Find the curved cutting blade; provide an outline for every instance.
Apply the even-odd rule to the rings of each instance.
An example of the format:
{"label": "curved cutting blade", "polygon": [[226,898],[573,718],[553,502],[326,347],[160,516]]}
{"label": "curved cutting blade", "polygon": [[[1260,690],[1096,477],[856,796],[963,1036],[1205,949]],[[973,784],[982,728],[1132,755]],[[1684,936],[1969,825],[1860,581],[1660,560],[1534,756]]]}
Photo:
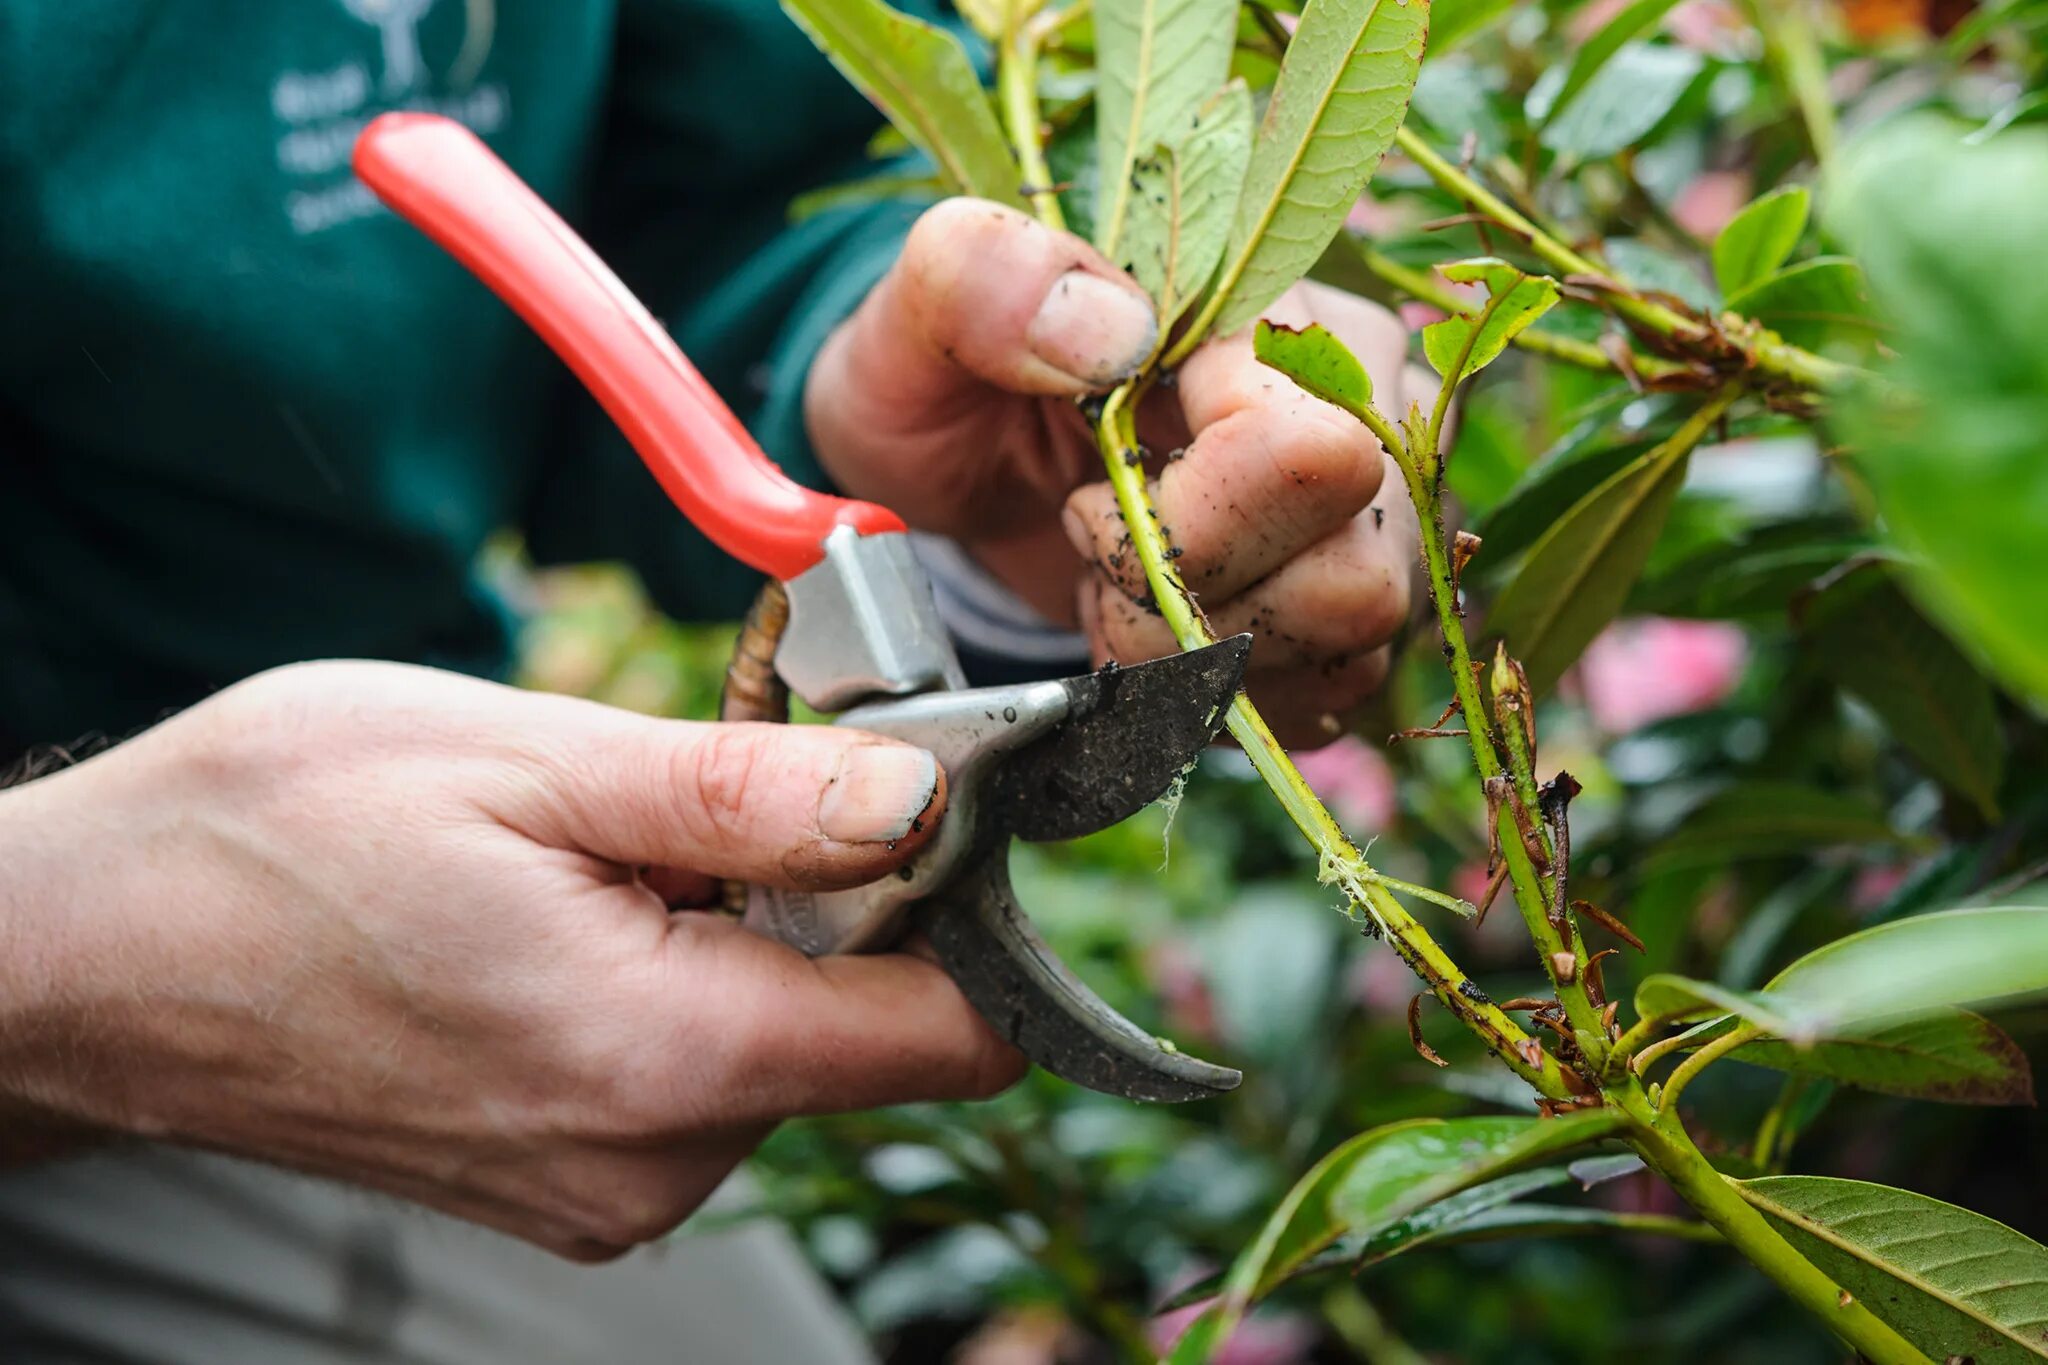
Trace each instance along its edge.
{"label": "curved cutting blade", "polygon": [[937,898],[921,903],[917,919],[942,964],[977,1011],[1036,1064],[1068,1080],[1101,1092],[1146,1101],[1178,1102],[1215,1096],[1238,1087],[1243,1073],[1169,1050],[1111,1008],[1054,956],[1015,904],[1000,852],[986,867]]}
{"label": "curved cutting blade", "polygon": [[1159,797],[1193,763],[1221,727],[1246,665],[1253,637],[1244,633],[1200,649],[1125,668],[1109,668],[1065,682],[1074,703],[1069,718],[1044,737],[1004,760],[986,795],[990,817],[1006,833],[1034,842],[1073,839],[1117,824]]}

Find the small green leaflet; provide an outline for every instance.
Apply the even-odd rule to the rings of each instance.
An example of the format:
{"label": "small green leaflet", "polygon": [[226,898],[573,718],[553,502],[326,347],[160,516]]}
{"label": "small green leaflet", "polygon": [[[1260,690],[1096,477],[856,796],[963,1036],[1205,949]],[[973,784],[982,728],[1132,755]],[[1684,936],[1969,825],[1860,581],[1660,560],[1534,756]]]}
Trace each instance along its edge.
{"label": "small green leaflet", "polygon": [[1365,1238],[1438,1201],[1484,1182],[1606,1137],[1619,1127],[1619,1116],[1610,1110],[1587,1110],[1551,1120],[1514,1117],[1409,1120],[1368,1131],[1345,1142],[1312,1167],[1273,1211],[1258,1236],[1243,1249],[1223,1282],[1223,1296],[1184,1333],[1168,1357],[1168,1365],[1200,1365],[1226,1340],[1253,1302],[1342,1235]]}
{"label": "small green leaflet", "polygon": [[1715,278],[1723,295],[1733,295],[1775,274],[1794,251],[1805,229],[1810,211],[1810,192],[1803,186],[1783,186],[1747,204],[1722,230],[1713,243],[1712,254]]}
{"label": "small green leaflet", "polygon": [[1311,0],[1291,41],[1255,143],[1251,167],[1238,202],[1220,279],[1197,334],[1226,334],[1244,326],[1308,271],[1336,234],[1402,123],[1419,68],[1429,20],[1429,0]]}
{"label": "small green leaflet", "polygon": [[932,158],[949,188],[1022,208],[1018,169],[967,54],[953,35],[876,0],[783,0],[784,9],[847,78],[879,107],[912,144]]}
{"label": "small green leaflet", "polygon": [[2028,1365],[2048,1358],[2048,1248],[1987,1217],[1925,1196],[1877,1184],[1815,1176],[1781,1176],[1734,1182],[1744,1198],[1768,1218],[1794,1247],[1865,1306],[1934,1360],[1971,1360],[1976,1365]]}
{"label": "small green leaflet", "polygon": [[1141,190],[1134,182],[1135,169],[1159,147],[1180,145],[1198,111],[1227,79],[1238,18],[1235,0],[1095,0],[1094,13],[1098,81],[1096,121],[1100,192],[1095,220],[1095,244],[1110,260],[1127,267],[1148,244],[1134,234],[1164,232],[1158,223],[1148,228],[1132,220],[1131,211]]}
{"label": "small green leaflet", "polygon": [[1117,259],[1154,298],[1163,333],[1195,301],[1215,269],[1226,244],[1231,210],[1245,175],[1251,148],[1252,107],[1249,89],[1235,80],[1203,105],[1193,124],[1177,144],[1159,147],[1137,162],[1128,180],[1135,192],[1127,213],[1128,226]]}
{"label": "small green leaflet", "polygon": [[1862,271],[1854,261],[1839,257],[1822,257],[1801,263],[1728,296],[1727,309],[1764,324],[1792,344],[1812,349],[1840,342],[1869,346],[1883,329],[1872,313]]}
{"label": "small green leaflet", "polygon": [[1370,376],[1351,350],[1318,323],[1298,330],[1262,320],[1257,324],[1254,341],[1256,356],[1262,363],[1283,373],[1307,393],[1354,413],[1362,412],[1371,403],[1372,389]]}
{"label": "small green leaflet", "polygon": [[1455,383],[1483,369],[1503,352],[1512,340],[1559,301],[1558,282],[1546,276],[1530,276],[1496,258],[1484,257],[1441,266],[1441,274],[1457,283],[1484,283],[1490,293],[1488,303],[1423,328],[1424,353],[1439,375]]}

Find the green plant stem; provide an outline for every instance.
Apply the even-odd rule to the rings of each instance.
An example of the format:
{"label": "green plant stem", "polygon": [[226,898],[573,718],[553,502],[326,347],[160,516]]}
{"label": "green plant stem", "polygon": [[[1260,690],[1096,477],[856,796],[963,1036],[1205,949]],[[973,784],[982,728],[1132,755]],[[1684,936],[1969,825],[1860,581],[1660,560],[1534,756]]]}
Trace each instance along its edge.
{"label": "green plant stem", "polygon": [[[1323,879],[1337,884],[1444,1006],[1541,1095],[1557,1100],[1571,1093],[1557,1062],[1478,988],[1396,898],[1315,795],[1250,700],[1241,692],[1230,705],[1226,725],[1281,806],[1318,854]],[[1183,649],[1201,648],[1215,638],[1167,555],[1169,548],[1146,484],[1142,460],[1126,458],[1138,453],[1134,409],[1143,388],[1132,382],[1115,390],[1106,401],[1097,428],[1098,443],[1122,517],[1157,609]]]}
{"label": "green plant stem", "polygon": [[[1542,229],[1438,153],[1405,125],[1396,134],[1396,145],[1442,188],[1473,206],[1475,210],[1526,241],[1531,251],[1548,265],[1566,275],[1583,277],[1599,283],[1607,294],[1609,306],[1626,320],[1679,346],[1713,347],[1716,340],[1711,330],[1696,319],[1631,292],[1626,283]],[[1832,388],[1856,376],[1861,371],[1793,346],[1767,333],[1757,334],[1753,325],[1734,315],[1724,315],[1723,324],[1732,345],[1737,337],[1753,369],[1768,378],[1810,389]]]}
{"label": "green plant stem", "polygon": [[1658,1107],[1661,1112],[1674,1113],[1680,1096],[1695,1077],[1715,1062],[1759,1037],[1761,1031],[1752,1026],[1742,1025],[1700,1047],[1673,1071],[1664,1085]]}
{"label": "green plant stem", "polygon": [[[1468,305],[1430,271],[1409,268],[1368,244],[1357,242],[1361,262],[1377,277],[1418,301],[1447,313],[1458,313]],[[1597,371],[1621,373],[1623,368],[1598,345],[1531,327],[1515,335],[1511,344],[1532,354]],[[1690,375],[1693,368],[1683,363],[1634,351],[1628,364],[1637,376],[1649,382]]]}
{"label": "green plant stem", "polygon": [[1734,1247],[1793,1299],[1874,1365],[1932,1365],[1931,1360],[1795,1250],[1710,1163],[1671,1114],[1651,1115],[1639,1089],[1609,1091],[1623,1106],[1632,1126],[1628,1141],[1655,1171]]}
{"label": "green plant stem", "polygon": [[[1663,1057],[1685,1046],[1683,1035],[1674,1035],[1640,1048],[1634,1055],[1632,1069],[1639,1076]],[[1627,1041],[1627,1034],[1622,1041]]]}
{"label": "green plant stem", "polygon": [[1041,223],[1064,231],[1065,221],[1044,153],[1037,85],[1040,51],[1048,34],[1066,21],[1066,13],[1054,14],[1050,23],[1026,4],[1011,3],[1006,14],[1006,28],[998,55],[996,78],[998,98],[1006,130],[1023,177],[1022,193]]}
{"label": "green plant stem", "polygon": [[1762,36],[1767,61],[1797,107],[1816,161],[1823,164],[1832,158],[1839,137],[1833,102],[1827,87],[1827,70],[1809,8],[1802,0],[1745,0],[1743,8]]}
{"label": "green plant stem", "polygon": [[[1432,458],[1426,468],[1423,458],[1392,445],[1422,525],[1422,545],[1430,592],[1456,696],[1465,717],[1469,746],[1482,783],[1506,778],[1497,746],[1491,717],[1481,698],[1444,535],[1441,485],[1432,472],[1441,462]],[[1560,981],[1554,955],[1575,950],[1576,930],[1568,942],[1550,921],[1548,901],[1512,812],[1504,804],[1495,814],[1498,837],[1516,902],[1575,1033],[1604,1041],[1604,1029],[1577,972],[1570,983]],[[1589,1058],[1596,1066],[1604,1057]]]}

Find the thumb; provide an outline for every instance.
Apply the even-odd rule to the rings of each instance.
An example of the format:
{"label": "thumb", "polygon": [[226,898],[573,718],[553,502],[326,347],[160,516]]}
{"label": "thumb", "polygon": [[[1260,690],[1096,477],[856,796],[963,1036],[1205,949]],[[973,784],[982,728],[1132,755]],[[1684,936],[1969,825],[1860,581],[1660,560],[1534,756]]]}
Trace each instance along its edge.
{"label": "thumb", "polygon": [[857,885],[886,875],[930,839],[945,801],[944,774],[933,756],[922,749],[859,731],[820,726],[668,722],[612,712],[608,725],[581,738],[575,762],[545,765],[512,823],[537,841],[626,865],[654,864],[772,886],[822,888]]}
{"label": "thumb", "polygon": [[941,412],[959,391],[987,384],[1011,393],[1069,397],[1108,387],[1136,371],[1153,348],[1158,327],[1150,302],[1137,285],[1080,239],[1045,227],[1021,212],[985,201],[955,198],[932,207],[917,221],[895,265],[819,359],[828,391],[834,377],[856,396],[880,382],[907,411]]}

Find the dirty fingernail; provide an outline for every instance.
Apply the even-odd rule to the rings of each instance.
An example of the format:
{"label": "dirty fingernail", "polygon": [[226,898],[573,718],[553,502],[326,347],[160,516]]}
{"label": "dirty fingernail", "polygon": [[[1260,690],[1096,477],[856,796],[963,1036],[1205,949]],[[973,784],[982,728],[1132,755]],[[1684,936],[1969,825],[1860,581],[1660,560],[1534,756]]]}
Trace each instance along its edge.
{"label": "dirty fingernail", "polygon": [[1093,387],[1108,386],[1135,373],[1150,353],[1157,336],[1157,325],[1149,304],[1136,292],[1084,271],[1073,270],[1060,277],[1050,289],[1028,329],[1027,341],[1034,354],[1047,364]]}
{"label": "dirty fingernail", "polygon": [[827,839],[849,843],[879,843],[905,838],[935,798],[939,775],[935,757],[925,750],[893,744],[863,744],[846,751],[835,775],[820,797],[817,827]]}

